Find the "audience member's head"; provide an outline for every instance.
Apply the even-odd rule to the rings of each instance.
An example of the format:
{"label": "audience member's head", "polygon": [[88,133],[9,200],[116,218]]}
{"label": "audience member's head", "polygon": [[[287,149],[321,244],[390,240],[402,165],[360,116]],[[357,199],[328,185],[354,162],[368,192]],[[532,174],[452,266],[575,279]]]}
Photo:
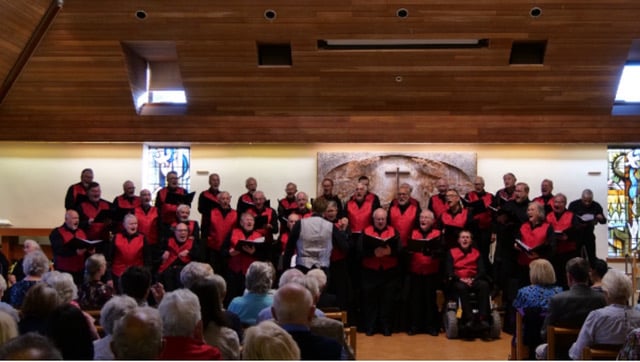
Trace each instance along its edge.
{"label": "audience member's head", "polygon": [[325,272],[321,269],[318,268],[310,270],[307,274],[307,275],[316,279],[321,294],[326,287],[327,281],[327,277]]}
{"label": "audience member's head", "polygon": [[297,344],[291,335],[274,322],[270,321],[263,321],[257,325],[248,328],[245,332],[242,354],[243,360],[300,360],[300,351]]}
{"label": "audience member's head", "polygon": [[205,330],[211,322],[220,327],[229,325],[223,311],[219,291],[218,293],[217,283],[210,279],[203,279],[195,282],[190,289],[198,298],[201,308],[201,316],[203,327]]}
{"label": "audience member's head", "polygon": [[584,258],[576,257],[569,260],[566,265],[567,280],[570,287],[573,284],[583,284],[588,282],[589,278],[589,263]]}
{"label": "audience member's head", "polygon": [[277,290],[273,299],[272,310],[272,314],[275,320],[280,324],[309,325],[314,315],[315,309],[313,305],[313,297],[306,287],[294,282],[286,284]]}
{"label": "audience member's head", "polygon": [[194,293],[187,289],[178,289],[164,295],[164,296],[158,307],[162,319],[163,329],[163,336],[195,337],[202,336],[202,331],[201,310],[198,298]]}
{"label": "audience member's head", "polygon": [[93,360],[94,350],[90,328],[86,318],[80,309],[70,304],[62,304],[55,309],[50,315],[47,322],[46,331],[45,335],[51,339],[62,354],[64,360]]}
{"label": "audience member's head", "polygon": [[212,281],[216,284],[216,287],[218,291],[220,300],[222,302],[226,296],[227,291],[227,287],[225,279],[221,276],[217,274],[215,274],[209,279]]}
{"label": "audience member's head", "polygon": [[122,294],[125,294],[135,299],[139,305],[146,303],[146,300],[150,290],[151,284],[151,274],[147,269],[136,266],[132,266],[127,268],[121,276],[120,281],[120,286]]}
{"label": "audience member's head", "polygon": [[0,360],[63,360],[62,355],[53,342],[46,337],[40,334],[34,332],[30,332],[19,336],[6,342],[4,345],[0,346]]}
{"label": "audience member's head", "polygon": [[23,260],[23,268],[25,275],[35,277],[40,277],[49,270],[50,261],[44,253],[39,250],[37,250],[26,255]]}
{"label": "audience member's head", "polygon": [[300,277],[293,278],[290,283],[296,283],[301,285],[307,289],[311,293],[313,300],[314,304],[317,302],[320,296],[321,292],[316,278],[307,274]]}
{"label": "audience member's head", "polygon": [[99,253],[97,253],[90,256],[85,262],[85,281],[95,280],[96,278],[100,278],[106,272],[107,264],[106,259],[104,255]]}
{"label": "audience member's head", "polygon": [[556,278],[554,270],[552,264],[548,260],[544,259],[536,259],[530,263],[529,268],[530,268],[529,272],[530,280],[531,284],[535,285],[548,286],[552,285],[556,283]]}
{"label": "audience member's head", "polygon": [[26,255],[32,252],[37,250],[41,250],[41,248],[38,242],[32,239],[26,239],[24,242],[23,247],[24,255]]}
{"label": "audience member's head", "polygon": [[609,304],[617,304],[626,305],[633,292],[632,283],[629,277],[623,272],[618,270],[612,269],[606,273],[602,280],[602,286],[606,299]]}
{"label": "audience member's head", "polygon": [[42,278],[45,283],[55,289],[58,293],[61,299],[61,303],[69,303],[73,300],[77,299],[77,287],[75,283],[71,274],[63,272],[56,271],[52,271],[44,274]]}
{"label": "audience member's head", "polygon": [[4,277],[0,274],[0,298],[1,300],[4,294],[7,289],[7,283]]}
{"label": "audience member's head", "polygon": [[304,273],[298,269],[296,268],[290,268],[283,272],[283,273],[280,278],[278,286],[279,288],[288,283],[292,281],[294,278],[299,277],[303,277]]}
{"label": "audience member's head", "polygon": [[257,294],[266,294],[270,290],[273,280],[273,268],[270,263],[256,261],[251,263],[246,273],[245,286],[249,292]]}
{"label": "audience member's head", "polygon": [[21,314],[23,318],[28,316],[42,319],[48,317],[51,312],[61,304],[61,299],[58,292],[53,288],[44,283],[36,283],[26,294],[21,309]]}
{"label": "audience member's head", "polygon": [[158,310],[150,307],[137,307],[128,312],[120,319],[116,321],[112,335],[111,349],[116,359],[121,360],[155,360],[159,357],[163,347],[162,331],[163,327],[161,318]]}
{"label": "audience member's head", "polygon": [[590,277],[591,277],[591,281],[595,283],[601,281],[601,280],[607,272],[609,269],[608,265],[606,261],[598,258],[592,263]]}
{"label": "audience member's head", "polygon": [[124,295],[115,295],[105,303],[100,312],[100,324],[103,328],[106,335],[112,335],[115,323],[115,322],[129,312],[137,307],[137,302],[131,297]]}
{"label": "audience member's head", "polygon": [[180,273],[180,281],[184,288],[190,289],[192,285],[196,282],[200,280],[207,279],[214,275],[214,270],[209,264],[205,263],[198,262],[192,261],[183,268]]}
{"label": "audience member's head", "polygon": [[[15,319],[16,323],[18,323],[20,319],[17,310],[13,308],[14,307],[7,303],[0,303],[0,311],[7,313]],[[7,285],[6,281],[2,275],[0,275],[0,299],[2,299],[3,295],[7,288]]]}
{"label": "audience member's head", "polygon": [[18,328],[17,323],[13,316],[3,311],[0,311],[0,345],[4,344],[9,340],[18,336]]}

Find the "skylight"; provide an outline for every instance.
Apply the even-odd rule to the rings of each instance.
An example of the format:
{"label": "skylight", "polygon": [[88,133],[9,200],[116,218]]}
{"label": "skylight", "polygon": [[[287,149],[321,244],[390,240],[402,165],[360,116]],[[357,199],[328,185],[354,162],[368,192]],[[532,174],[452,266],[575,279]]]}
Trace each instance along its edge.
{"label": "skylight", "polygon": [[616,103],[640,103],[640,63],[625,64],[620,80],[615,99]]}

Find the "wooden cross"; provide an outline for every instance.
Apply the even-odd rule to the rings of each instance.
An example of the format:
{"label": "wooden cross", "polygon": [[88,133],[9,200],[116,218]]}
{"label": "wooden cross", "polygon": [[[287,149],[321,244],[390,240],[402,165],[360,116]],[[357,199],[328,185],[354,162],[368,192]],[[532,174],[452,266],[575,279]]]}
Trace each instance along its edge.
{"label": "wooden cross", "polygon": [[396,191],[400,191],[399,190],[400,183],[399,183],[401,174],[402,175],[405,176],[410,175],[410,172],[408,171],[400,171],[400,168],[398,167],[397,166],[395,171],[387,171],[386,170],[385,175],[395,175],[396,177]]}

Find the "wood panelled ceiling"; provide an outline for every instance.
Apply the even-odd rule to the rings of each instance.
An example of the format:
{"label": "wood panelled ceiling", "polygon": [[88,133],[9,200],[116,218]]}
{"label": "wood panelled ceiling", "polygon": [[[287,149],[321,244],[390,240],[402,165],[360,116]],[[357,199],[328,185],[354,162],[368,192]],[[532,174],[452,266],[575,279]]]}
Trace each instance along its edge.
{"label": "wood panelled ceiling", "polygon": [[[75,141],[301,142],[640,142],[640,116],[610,116],[618,80],[634,39],[640,39],[640,0],[436,0],[432,1],[358,0],[275,0],[271,1],[169,0],[67,0],[0,106],[0,140]],[[188,103],[184,115],[141,116],[136,113],[121,42],[174,41]],[[0,76],[4,76],[50,1],[0,0]],[[489,47],[474,49],[318,50],[318,39],[481,39],[489,39]],[[509,58],[513,41],[547,41],[543,65],[509,65]],[[293,64],[289,67],[260,67],[257,63],[257,43],[290,43]],[[275,10],[276,19],[267,20],[264,15],[267,9]],[[529,14],[534,6],[543,10],[537,18]],[[147,12],[144,21],[134,16],[139,9]],[[407,9],[407,18],[396,16],[399,8]]]}

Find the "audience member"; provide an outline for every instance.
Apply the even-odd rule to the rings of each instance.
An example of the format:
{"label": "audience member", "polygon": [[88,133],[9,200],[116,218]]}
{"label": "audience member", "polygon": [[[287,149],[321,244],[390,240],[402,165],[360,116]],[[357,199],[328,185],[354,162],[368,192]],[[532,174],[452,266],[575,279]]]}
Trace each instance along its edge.
{"label": "audience member", "polygon": [[606,261],[598,258],[591,263],[590,275],[589,273],[591,284],[591,289],[602,292],[602,279],[608,270],[609,269],[608,265]]}
{"label": "audience member", "polygon": [[[20,319],[18,312],[14,307],[9,304],[4,302],[0,302],[0,311],[7,313],[13,317],[16,323],[18,323]],[[5,292],[7,288],[7,284],[4,278],[1,274],[0,277],[0,299],[3,299],[4,295]]]}
{"label": "audience member", "polygon": [[37,241],[31,239],[27,239],[24,241],[23,248],[24,256],[13,264],[13,268],[9,271],[7,283],[11,286],[26,277],[23,267],[23,261],[25,256],[34,251],[39,250],[41,251],[41,248]]}
{"label": "audience member", "polygon": [[100,279],[105,275],[107,268],[106,258],[101,254],[93,254],[86,260],[85,267],[85,277],[86,281],[80,288],[78,292],[78,303],[83,310],[96,310],[101,309],[104,304],[114,295],[114,288],[109,284],[105,283]]}
{"label": "audience member", "polygon": [[[570,289],[553,296],[549,301],[549,311],[544,321],[541,331],[541,337],[542,341],[546,341],[548,325],[572,328],[577,328],[581,326],[589,313],[594,310],[605,306],[606,302],[603,293],[592,290],[588,285],[589,271],[589,263],[583,258],[577,257],[568,261],[566,265],[566,271],[568,284]],[[547,359],[547,345],[546,343],[536,347],[536,359]],[[567,350],[562,351],[557,351],[556,356],[553,356],[554,359],[568,359]]]}
{"label": "audience member", "polygon": [[18,330],[18,326],[16,321],[13,316],[6,312],[0,310],[0,346],[1,346],[11,339],[16,337],[19,335]]}
{"label": "audience member", "polygon": [[248,328],[245,332],[245,339],[242,352],[242,359],[247,360],[301,360],[300,349],[293,337],[273,321],[264,321],[256,325]]}
{"label": "audience member", "polygon": [[26,277],[15,284],[8,290],[8,302],[16,308],[20,308],[24,298],[29,289],[42,279],[42,275],[49,270],[49,260],[45,254],[41,251],[35,251],[25,256],[23,263],[23,268],[27,275]]}
{"label": "audience member", "polygon": [[105,335],[103,338],[93,341],[94,349],[94,353],[93,360],[111,360],[116,359],[110,347],[112,341],[115,323],[126,314],[137,307],[136,301],[132,297],[121,295],[116,295],[104,304],[100,312],[100,324],[103,328]]}
{"label": "audience member", "polygon": [[313,298],[310,292],[302,286],[296,283],[289,283],[279,288],[274,297],[273,304],[273,315],[278,324],[290,334],[297,343],[301,353],[301,360],[340,360],[342,348],[338,342],[330,338],[317,335],[310,331],[310,324],[314,314]]}
{"label": "audience member", "polygon": [[635,328],[640,327],[640,311],[633,309],[628,306],[628,300],[634,292],[631,281],[622,271],[616,270],[610,270],[605,275],[602,282],[604,292],[608,305],[605,307],[590,312],[581,328],[580,332],[576,341],[571,347],[569,351],[569,356],[574,360],[581,359],[583,349],[597,344],[617,344],[622,345],[625,341],[628,334]]}
{"label": "audience member", "polygon": [[29,332],[21,335],[6,342],[4,345],[0,346],[0,360],[63,360],[62,355],[50,339],[41,334],[33,332]]}
{"label": "audience member", "polygon": [[44,334],[46,321],[52,311],[62,304],[58,292],[53,288],[44,283],[36,283],[27,293],[24,299],[24,302],[20,311],[21,317],[18,325],[20,334],[24,334],[30,332],[36,332]]}
{"label": "audience member", "polygon": [[85,317],[80,309],[70,304],[62,304],[52,311],[48,319],[45,330],[45,335],[51,339],[62,354],[64,360],[93,360],[94,353],[92,333]]}
{"label": "audience member", "polygon": [[214,275],[214,271],[210,264],[200,262],[192,261],[183,268],[180,273],[180,281],[183,287],[189,289],[197,282],[202,280],[209,279]]}
{"label": "audience member", "polygon": [[307,276],[312,277],[316,280],[320,291],[320,295],[316,304],[316,308],[320,309],[325,308],[334,308],[338,307],[335,295],[327,293],[326,289],[327,285],[327,274],[321,269],[316,269],[311,270],[307,272]]}
{"label": "audience member", "polygon": [[616,360],[640,360],[640,328],[636,328],[629,333],[626,338],[625,342],[618,355]]}
{"label": "audience member", "polygon": [[151,283],[152,277],[150,273],[147,269],[135,266],[127,268],[121,277],[120,284],[122,294],[127,295],[135,299],[139,306],[148,306],[148,299],[151,287]]}
{"label": "audience member", "polygon": [[158,310],[162,319],[163,333],[165,344],[159,359],[200,360],[217,360],[221,359],[220,351],[216,348],[204,343],[203,334],[203,329],[200,304],[196,295],[187,289],[178,289],[166,294],[158,306]]}
{"label": "audience member", "polygon": [[113,330],[111,348],[116,360],[157,360],[160,358],[164,344],[162,336],[163,327],[161,318],[158,310],[150,307],[136,307],[126,313],[123,317],[116,321]]}
{"label": "audience member", "polygon": [[246,276],[246,288],[248,292],[243,296],[234,298],[229,305],[228,310],[238,315],[244,326],[256,325],[258,315],[261,310],[271,305],[274,297],[269,293],[274,277],[273,268],[270,263],[264,262],[252,262],[248,269]]}
{"label": "audience member", "polygon": [[223,300],[224,302],[227,293],[226,286],[226,282],[224,278],[218,274],[214,274],[211,279],[216,285],[219,295],[221,306],[226,318],[229,323],[229,327],[235,331],[238,337],[241,344],[243,340],[243,328],[242,323],[238,315],[228,310],[224,309]]}
{"label": "audience member", "polygon": [[216,282],[210,279],[200,279],[191,284],[190,289],[198,298],[200,303],[202,319],[204,339],[206,343],[219,349],[223,360],[235,360],[239,359],[240,346],[238,334],[233,329],[229,328],[229,323],[223,310]]}
{"label": "audience member", "polygon": [[523,316],[523,342],[528,347],[529,359],[535,359],[535,348],[542,343],[540,332],[545,317],[548,311],[549,301],[552,296],[562,292],[562,288],[555,285],[556,279],[553,266],[548,260],[542,259],[536,259],[529,264],[529,273],[531,285],[519,289],[516,297],[513,303],[513,307]]}

